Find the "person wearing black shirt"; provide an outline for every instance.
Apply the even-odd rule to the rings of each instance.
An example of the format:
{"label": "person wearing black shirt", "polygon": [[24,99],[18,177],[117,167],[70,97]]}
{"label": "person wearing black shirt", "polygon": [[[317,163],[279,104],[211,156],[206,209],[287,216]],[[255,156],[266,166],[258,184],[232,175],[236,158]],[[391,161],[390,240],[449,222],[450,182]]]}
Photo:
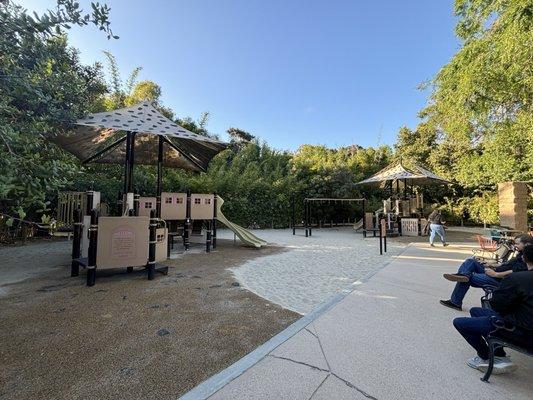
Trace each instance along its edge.
{"label": "person wearing black shirt", "polygon": [[[503,279],[499,287],[494,291],[490,300],[491,309],[487,309],[476,307],[470,310],[471,317],[454,318],[453,325],[465,339],[476,351],[477,355],[467,361],[467,365],[485,372],[488,366],[489,350],[485,338],[489,333],[495,330],[494,322],[502,322],[513,328],[512,332],[502,330],[502,334],[513,342],[533,352],[533,245],[527,245],[522,254],[527,266],[527,271],[515,272]],[[516,367],[506,355],[502,348],[495,350],[495,358],[494,373],[502,373],[514,370]]]}
{"label": "person wearing black shirt", "polygon": [[525,271],[527,268],[522,256],[522,252],[525,246],[529,244],[533,244],[533,237],[526,235],[520,235],[515,238],[515,246],[518,251],[516,257],[502,264],[494,269],[489,268],[479,261],[473,258],[467,259],[459,268],[458,272],[454,274],[444,274],[444,278],[451,281],[457,282],[449,300],[440,300],[441,305],[458,310],[462,310],[462,302],[470,287],[477,287],[481,288],[488,287],[497,287],[501,284],[502,279],[514,272]]}

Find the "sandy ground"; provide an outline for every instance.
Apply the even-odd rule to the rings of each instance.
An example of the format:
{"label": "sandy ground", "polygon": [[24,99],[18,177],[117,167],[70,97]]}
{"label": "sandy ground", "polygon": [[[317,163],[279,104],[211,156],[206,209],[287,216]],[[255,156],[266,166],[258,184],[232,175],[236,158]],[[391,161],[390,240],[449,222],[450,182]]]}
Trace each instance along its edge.
{"label": "sandy ground", "polygon": [[387,253],[379,255],[379,239],[373,238],[364,239],[361,233],[355,233],[351,227],[313,230],[312,236],[306,238],[302,230],[297,230],[297,235],[292,235],[292,230],[265,230],[256,232],[263,239],[284,247],[287,251],[248,261],[232,270],[238,280],[244,287],[266,299],[301,314],[307,314],[340,292],[353,290],[355,285],[359,284],[362,279],[374,273],[385,265],[405,248],[404,243],[388,240]]}
{"label": "sandy ground", "polygon": [[284,252],[280,247],[269,247],[259,251],[236,246],[230,241],[219,240],[218,252],[191,254],[169,262],[172,267],[168,276],[158,276],[149,283],[142,272],[98,278],[96,286],[89,288],[84,285],[84,272],[78,278],[69,278],[69,243],[34,244],[22,247],[0,248],[0,284],[10,283],[0,287],[0,399],[174,399],[210,376],[228,366],[273,336],[298,318],[297,314],[270,303],[239,286],[228,269],[255,258]]}
{"label": "sandy ground", "polygon": [[[388,238],[387,252],[382,255],[379,254],[379,239],[373,237],[363,238],[362,233],[355,233],[351,227],[340,227],[338,228],[314,229],[311,237],[305,237],[304,230],[297,230],[297,235],[292,235],[292,230],[259,230],[255,233],[263,239],[284,247],[287,251],[248,261],[232,270],[238,280],[244,287],[266,299],[301,314],[307,314],[339,293],[352,291],[362,281],[382,268],[403,251],[409,242],[428,242],[428,237],[406,237]],[[472,233],[456,232],[448,232],[448,242],[453,243],[473,241]],[[231,232],[221,230],[219,237],[231,237]],[[435,241],[437,248],[442,244]]]}

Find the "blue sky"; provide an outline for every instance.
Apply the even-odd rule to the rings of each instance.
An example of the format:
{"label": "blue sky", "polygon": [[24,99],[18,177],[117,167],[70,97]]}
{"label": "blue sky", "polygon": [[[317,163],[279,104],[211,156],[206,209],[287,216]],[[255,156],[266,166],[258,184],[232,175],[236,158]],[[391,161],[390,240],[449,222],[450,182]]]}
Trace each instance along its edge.
{"label": "blue sky", "polygon": [[[124,79],[135,66],[144,67],[139,79],[151,79],[163,88],[163,103],[181,117],[188,116],[197,119],[203,111],[211,112],[208,129],[225,139],[225,129],[237,127],[251,132],[276,148],[294,150],[301,144],[321,144],[333,147],[355,144],[366,146],[394,143],[397,131],[403,124],[413,127],[417,125],[417,113],[425,104],[428,93],[416,89],[420,83],[431,78],[458,49],[459,43],[454,34],[453,0],[311,1],[297,0],[202,0],[174,1],[106,0],[112,9],[110,18],[113,30],[121,39],[108,41],[103,34],[92,28],[72,29],[69,34],[71,44],[80,49],[82,60],[86,63],[105,60],[101,50],[109,50],[116,56]],[[25,0],[20,3],[30,10],[39,10],[55,5],[55,0]],[[89,2],[82,0],[81,4],[88,9]]]}

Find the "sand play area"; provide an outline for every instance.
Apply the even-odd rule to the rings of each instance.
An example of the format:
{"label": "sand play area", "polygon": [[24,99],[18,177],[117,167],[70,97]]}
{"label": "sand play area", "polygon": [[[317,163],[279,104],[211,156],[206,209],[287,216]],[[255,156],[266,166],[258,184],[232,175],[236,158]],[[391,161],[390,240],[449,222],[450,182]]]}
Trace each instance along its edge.
{"label": "sand play area", "polygon": [[390,240],[388,255],[379,256],[378,239],[365,239],[348,228],[315,230],[311,238],[305,238],[300,230],[294,237],[289,230],[264,230],[256,233],[274,245],[259,250],[246,248],[234,243],[231,232],[220,231],[218,251],[207,254],[198,248],[167,262],[171,266],[168,276],[157,276],[154,281],[147,281],[143,272],[125,273],[99,277],[95,287],[85,287],[84,272],[74,279],[69,276],[70,244],[64,240],[0,248],[0,339],[4,345],[0,348],[0,399],[62,399],[85,398],[175,399],[210,376],[230,365],[266,341],[305,314],[339,292],[352,290],[357,282],[379,270],[404,248],[403,240]]}

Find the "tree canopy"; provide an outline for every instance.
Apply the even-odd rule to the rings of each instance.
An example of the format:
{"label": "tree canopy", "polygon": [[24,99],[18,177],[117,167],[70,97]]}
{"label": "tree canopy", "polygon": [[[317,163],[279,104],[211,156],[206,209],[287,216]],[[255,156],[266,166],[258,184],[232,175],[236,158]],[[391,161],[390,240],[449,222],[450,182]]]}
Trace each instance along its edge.
{"label": "tree canopy", "polygon": [[[357,188],[352,184],[368,177],[394,160],[403,159],[416,162],[457,183],[453,188],[440,188],[427,193],[428,199],[441,201],[454,220],[468,214],[473,221],[497,222],[496,183],[508,180],[533,181],[533,54],[533,4],[531,0],[456,0],[454,10],[457,20],[456,33],[462,42],[460,49],[423,88],[430,89],[429,103],[419,112],[420,122],[415,128],[400,127],[395,145],[363,148],[357,145],[332,149],[322,145],[302,144],[295,152],[277,151],[248,130],[232,127],[227,130],[231,142],[229,148],[213,159],[206,173],[195,174],[178,170],[165,170],[163,185],[167,191],[191,190],[217,193],[226,199],[226,214],[238,223],[265,226],[286,226],[290,218],[290,200],[295,197],[300,208],[302,197],[358,197],[362,189],[376,209],[382,194],[379,189]],[[56,9],[40,15],[30,15],[13,1],[0,1],[0,208],[2,212],[36,217],[53,211],[57,191],[90,188],[102,191],[104,200],[112,206],[121,188],[122,167],[110,165],[83,165],[46,139],[60,131],[71,128],[73,121],[87,113],[115,109],[149,99],[164,114],[189,130],[203,135],[214,136],[208,129],[209,113],[205,112],[196,119],[186,116],[179,116],[162,102],[163,88],[156,82],[139,79],[143,68],[137,67],[123,80],[117,61],[111,53],[103,53],[108,64],[106,69],[99,63],[84,65],[80,62],[77,50],[68,45],[67,32],[71,25],[96,27],[109,38],[118,38],[111,30],[109,6],[93,3],[90,12],[85,12],[73,0],[58,0]],[[156,177],[155,168],[138,166],[134,178],[136,191],[149,196],[154,192]],[[336,215],[348,216],[354,209],[321,209],[321,217]]]}

